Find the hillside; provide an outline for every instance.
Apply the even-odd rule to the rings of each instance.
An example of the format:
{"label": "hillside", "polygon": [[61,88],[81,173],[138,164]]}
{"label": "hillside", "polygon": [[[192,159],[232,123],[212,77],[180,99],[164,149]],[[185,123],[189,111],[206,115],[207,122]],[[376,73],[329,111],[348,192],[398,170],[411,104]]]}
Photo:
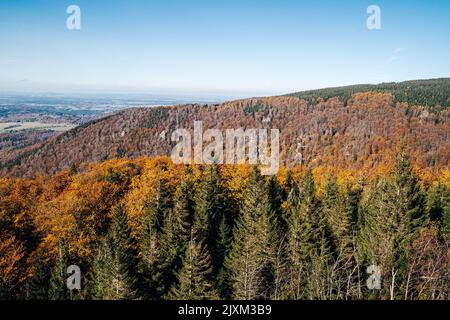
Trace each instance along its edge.
{"label": "hillside", "polygon": [[396,83],[383,83],[375,85],[371,84],[365,84],[331,88],[312,90],[294,93],[289,95],[297,96],[310,102],[314,102],[321,98],[327,99],[333,97],[338,97],[343,101],[347,101],[353,94],[361,92],[374,92],[389,93],[393,95],[395,102],[405,102],[411,105],[417,105],[428,106],[432,108],[437,105],[442,106],[448,106],[450,103],[450,78],[443,78],[441,79],[419,80],[415,80]]}
{"label": "hillside", "polygon": [[280,128],[281,161],[288,167],[300,163],[357,169],[368,168],[390,161],[398,146],[405,143],[409,148],[414,164],[423,167],[448,167],[450,157],[449,120],[450,79],[438,79],[405,82],[396,84],[364,85],[308,91],[284,96],[246,99],[215,105],[183,105],[175,107],[143,108],[128,109],[111,116],[87,123],[27,150],[13,159],[1,164],[0,174],[18,176],[32,176],[38,173],[54,173],[64,168],[77,167],[83,163],[101,161],[116,157],[136,158],[142,156],[169,155],[174,144],[170,140],[172,132],[177,128],[192,129],[195,120],[203,120],[203,130],[210,128],[226,129],[247,128]]}

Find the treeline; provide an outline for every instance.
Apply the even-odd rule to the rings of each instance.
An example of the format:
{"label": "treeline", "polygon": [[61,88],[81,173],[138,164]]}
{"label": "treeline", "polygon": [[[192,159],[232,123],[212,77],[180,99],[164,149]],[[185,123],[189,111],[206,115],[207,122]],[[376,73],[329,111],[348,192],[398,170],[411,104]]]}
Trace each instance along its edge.
{"label": "treeline", "polygon": [[341,87],[329,88],[305,91],[291,94],[306,100],[311,103],[315,103],[320,99],[328,99],[334,97],[338,97],[346,104],[353,94],[363,92],[376,92],[392,94],[395,98],[395,102],[402,102],[407,103],[411,106],[417,105],[422,106],[428,106],[432,112],[439,112],[440,109],[435,106],[439,106],[446,110],[450,104],[450,99],[449,95],[450,89],[450,78],[441,78],[443,79],[416,80],[394,83],[383,83],[375,85],[369,84],[353,85]]}
{"label": "treeline", "polygon": [[[125,164],[119,169],[108,164],[98,177],[89,171],[80,181],[70,177],[77,173],[68,173],[45,183],[41,190],[34,184],[18,191],[16,186],[7,191],[7,181],[0,183],[0,191],[5,198],[0,203],[2,239],[0,247],[0,293],[3,299],[449,299],[450,279],[449,257],[450,225],[450,189],[447,181],[434,183],[426,188],[421,186],[406,154],[402,151],[391,171],[371,181],[363,179],[351,183],[329,173],[320,189],[311,169],[299,175],[294,171],[287,171],[284,177],[263,177],[255,167],[245,174],[237,167],[226,171],[217,166],[196,167],[192,166],[171,167],[168,162],[155,160],[157,170]],[[82,272],[82,289],[70,291],[66,289],[66,267],[72,264],[80,265]],[[151,193],[146,193],[145,174],[155,180]],[[100,186],[104,187],[95,200],[83,200]],[[139,216],[132,212],[138,202],[143,204]],[[171,174],[181,175],[175,182]],[[78,187],[77,199],[72,193]]]}
{"label": "treeline", "polygon": [[[68,168],[86,163],[95,163],[118,157],[135,158],[146,156],[169,156],[175,144],[171,139],[173,131],[181,128],[193,131],[194,121],[202,121],[204,131],[212,128],[222,130],[243,128],[266,129],[278,129],[280,133],[280,158],[282,164],[290,167],[303,164],[310,164],[314,166],[331,166],[343,169],[369,170],[388,163],[400,144],[408,144],[413,163],[424,168],[434,167],[440,169],[449,165],[450,153],[449,131],[450,113],[448,105],[435,105],[425,106],[396,102],[397,95],[375,92],[357,92],[344,101],[336,91],[330,99],[323,98],[310,102],[295,96],[286,96],[248,99],[228,102],[217,105],[185,105],[173,107],[143,108],[128,109],[113,115],[87,123],[25,150],[0,150],[0,176],[33,177],[40,173],[54,174]],[[399,92],[411,97],[406,85]],[[449,88],[442,92],[448,98]],[[445,87],[447,82],[435,80]],[[410,86],[419,90],[422,86]],[[432,101],[433,92],[428,101]],[[441,87],[436,83],[436,90]]]}

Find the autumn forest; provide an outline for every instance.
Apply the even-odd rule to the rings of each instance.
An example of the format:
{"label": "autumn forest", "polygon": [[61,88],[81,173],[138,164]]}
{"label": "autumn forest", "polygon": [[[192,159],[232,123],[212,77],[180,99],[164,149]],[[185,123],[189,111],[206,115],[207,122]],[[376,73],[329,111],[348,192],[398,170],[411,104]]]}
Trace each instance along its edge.
{"label": "autumn forest", "polygon": [[[424,300],[448,300],[450,296],[450,161],[448,79],[433,83],[410,83],[377,87],[351,87],[308,92],[278,97],[247,99],[220,104],[130,109],[88,123],[27,148],[1,154],[0,169],[0,299],[61,300],[159,299],[196,300],[210,299],[341,300],[369,299]],[[263,176],[256,165],[175,165],[168,156],[171,148],[170,131],[179,126],[192,130],[193,120],[203,120],[207,128],[280,128],[281,148],[280,170],[274,176]],[[81,287],[70,291],[66,285],[68,265],[78,266],[81,273]]]}

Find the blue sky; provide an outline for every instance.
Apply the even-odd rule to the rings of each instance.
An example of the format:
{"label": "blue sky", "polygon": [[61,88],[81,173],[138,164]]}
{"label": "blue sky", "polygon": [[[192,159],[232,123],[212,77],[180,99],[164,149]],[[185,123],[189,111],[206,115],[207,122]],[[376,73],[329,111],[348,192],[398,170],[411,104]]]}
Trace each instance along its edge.
{"label": "blue sky", "polygon": [[[230,92],[254,94],[268,94],[283,93],[306,89],[360,83],[374,83],[450,76],[450,0],[342,1],[292,0],[126,0],[0,0],[0,91],[109,92],[144,92],[159,93],[186,92]],[[71,3],[81,7],[81,30],[70,31],[66,28],[67,8]],[[381,30],[367,30],[367,6],[375,4],[381,8]]]}

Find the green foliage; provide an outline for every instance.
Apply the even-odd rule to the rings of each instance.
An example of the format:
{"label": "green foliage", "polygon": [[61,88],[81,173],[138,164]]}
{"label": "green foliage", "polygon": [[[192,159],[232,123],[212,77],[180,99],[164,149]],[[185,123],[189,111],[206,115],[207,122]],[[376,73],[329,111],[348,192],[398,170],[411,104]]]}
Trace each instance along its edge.
{"label": "green foliage", "polygon": [[146,128],[153,128],[159,124],[160,123],[162,123],[168,118],[169,114],[169,110],[166,108],[155,108],[152,113],[150,113],[149,117],[146,122],[145,125]]}
{"label": "green foliage", "polygon": [[276,248],[273,219],[273,215],[265,183],[256,167],[251,174],[250,183],[247,193],[244,200],[243,207],[235,228],[233,236],[232,248],[226,262],[230,272],[230,277],[233,288],[233,298],[246,300],[253,299],[267,298],[271,296],[273,289],[270,284],[273,279],[273,265],[276,253]]}
{"label": "green foliage", "polygon": [[356,204],[352,201],[351,192],[348,187],[344,193],[340,190],[335,176],[331,176],[328,180],[322,200],[322,211],[327,220],[331,232],[332,240],[332,246],[337,254],[343,250],[347,250],[351,246],[353,238],[353,233],[355,225],[354,219],[356,208]]}
{"label": "green foliage", "polygon": [[392,299],[400,297],[404,294],[407,278],[407,267],[409,263],[411,242],[419,225],[423,224],[424,220],[423,198],[418,186],[416,177],[406,154],[402,151],[398,158],[394,173],[394,178],[392,182],[385,179],[380,180],[368,197],[364,217],[364,221],[359,246],[367,265],[373,264],[381,267],[384,281],[382,290],[376,294]]}
{"label": "green foliage", "polygon": [[48,278],[49,274],[48,269],[41,257],[38,257],[34,264],[34,270],[32,276],[28,280],[26,286],[26,300],[46,300],[49,298],[48,291]]}
{"label": "green foliage", "polygon": [[257,113],[261,112],[264,114],[262,115],[267,115],[269,110],[270,110],[271,106],[262,104],[250,105],[252,104],[248,105],[244,108],[244,113],[247,115],[253,115],[253,116]]}
{"label": "green foliage", "polygon": [[316,103],[319,98],[328,99],[334,97],[338,97],[346,104],[353,94],[361,92],[375,92],[390,93],[394,95],[396,102],[407,102],[410,106],[415,105],[429,106],[431,111],[439,113],[439,109],[435,108],[438,105],[445,109],[449,107],[450,103],[449,93],[450,91],[450,78],[442,78],[444,79],[421,80],[410,81],[395,83],[384,83],[375,85],[367,84],[356,85],[332,88],[313,90],[290,94],[306,100],[312,103]]}
{"label": "green foliage", "polygon": [[426,211],[428,219],[432,222],[437,222],[441,229],[443,234],[449,242],[450,238],[450,188],[444,184],[440,183],[429,188],[426,198]]}
{"label": "green foliage", "polygon": [[184,300],[200,300],[215,299],[218,297],[214,290],[213,286],[209,280],[211,279],[212,267],[209,254],[206,248],[201,241],[196,241],[192,238],[188,244],[184,258],[182,267],[178,273],[177,278],[178,283],[171,291],[168,296],[169,299]]}
{"label": "green foliage", "polygon": [[[299,191],[294,187],[291,192],[288,199],[288,227],[289,233],[287,249],[288,259],[288,268],[287,272],[288,276],[288,285],[285,290],[286,297],[292,299],[297,299],[306,298],[308,293],[307,281],[311,264],[311,255],[313,251],[313,227],[310,220],[307,215],[309,208],[303,203],[300,207],[300,202]],[[315,202],[311,202],[310,205],[315,206]]]}
{"label": "green foliage", "polygon": [[136,246],[131,235],[131,230],[129,226],[126,214],[122,206],[118,206],[114,212],[112,224],[108,234],[102,242],[99,251],[93,264],[93,283],[94,297],[98,299],[113,300],[132,299],[136,298],[137,290],[136,265],[136,254],[135,250]]}
{"label": "green foliage", "polygon": [[49,296],[50,300],[68,300],[70,297],[67,287],[66,282],[67,274],[66,270],[69,265],[68,263],[67,250],[66,246],[62,242],[59,245],[59,254],[53,267],[50,279]]}
{"label": "green foliage", "polygon": [[[204,181],[198,192],[196,200],[194,224],[194,232],[198,238],[206,238],[206,245],[211,254],[213,265],[213,274],[216,276],[224,261],[224,254],[227,248],[223,247],[226,243],[228,229],[231,223],[230,211],[230,207],[227,203],[227,197],[226,192],[222,184],[218,165],[212,165],[206,168],[207,173]],[[218,237],[222,231],[221,238]],[[222,230],[220,231],[221,226]]]}
{"label": "green foliage", "polygon": [[[298,180],[287,174],[285,183],[279,184],[283,177],[263,177],[256,167],[241,185],[228,176],[229,172],[214,165],[205,167],[200,178],[189,166],[176,182],[152,178],[151,198],[146,199],[140,226],[134,219],[130,225],[123,205],[115,204],[111,223],[107,217],[95,250],[82,267],[91,277],[76,298],[113,299],[307,299],[448,299],[448,251],[450,223],[448,184],[435,182],[431,187],[419,184],[406,152],[402,150],[392,171],[376,180],[351,186],[330,175],[327,181],[319,180],[321,188],[317,191],[312,169]],[[22,241],[30,233],[14,228],[14,215],[8,215],[11,208],[20,213],[24,208],[1,203],[0,229],[17,234],[0,243],[0,274],[14,284],[20,282],[10,274],[31,274],[24,289],[14,294],[29,299],[73,299],[66,287],[68,255],[65,243],[59,243],[57,256],[42,246],[48,266],[39,257],[29,270],[24,261],[34,256],[27,256]],[[370,264],[381,267],[381,290],[369,290],[365,284],[368,277],[366,269]],[[108,175],[115,189],[125,188],[130,179],[122,179],[111,170]],[[25,230],[32,225],[24,219]],[[102,209],[102,215],[107,216],[109,209]],[[136,242],[133,237],[137,232],[140,239]],[[239,191],[240,206],[235,202]],[[1,188],[3,198],[9,195]],[[3,290],[2,298],[9,293]],[[109,185],[100,179],[102,185]]]}

